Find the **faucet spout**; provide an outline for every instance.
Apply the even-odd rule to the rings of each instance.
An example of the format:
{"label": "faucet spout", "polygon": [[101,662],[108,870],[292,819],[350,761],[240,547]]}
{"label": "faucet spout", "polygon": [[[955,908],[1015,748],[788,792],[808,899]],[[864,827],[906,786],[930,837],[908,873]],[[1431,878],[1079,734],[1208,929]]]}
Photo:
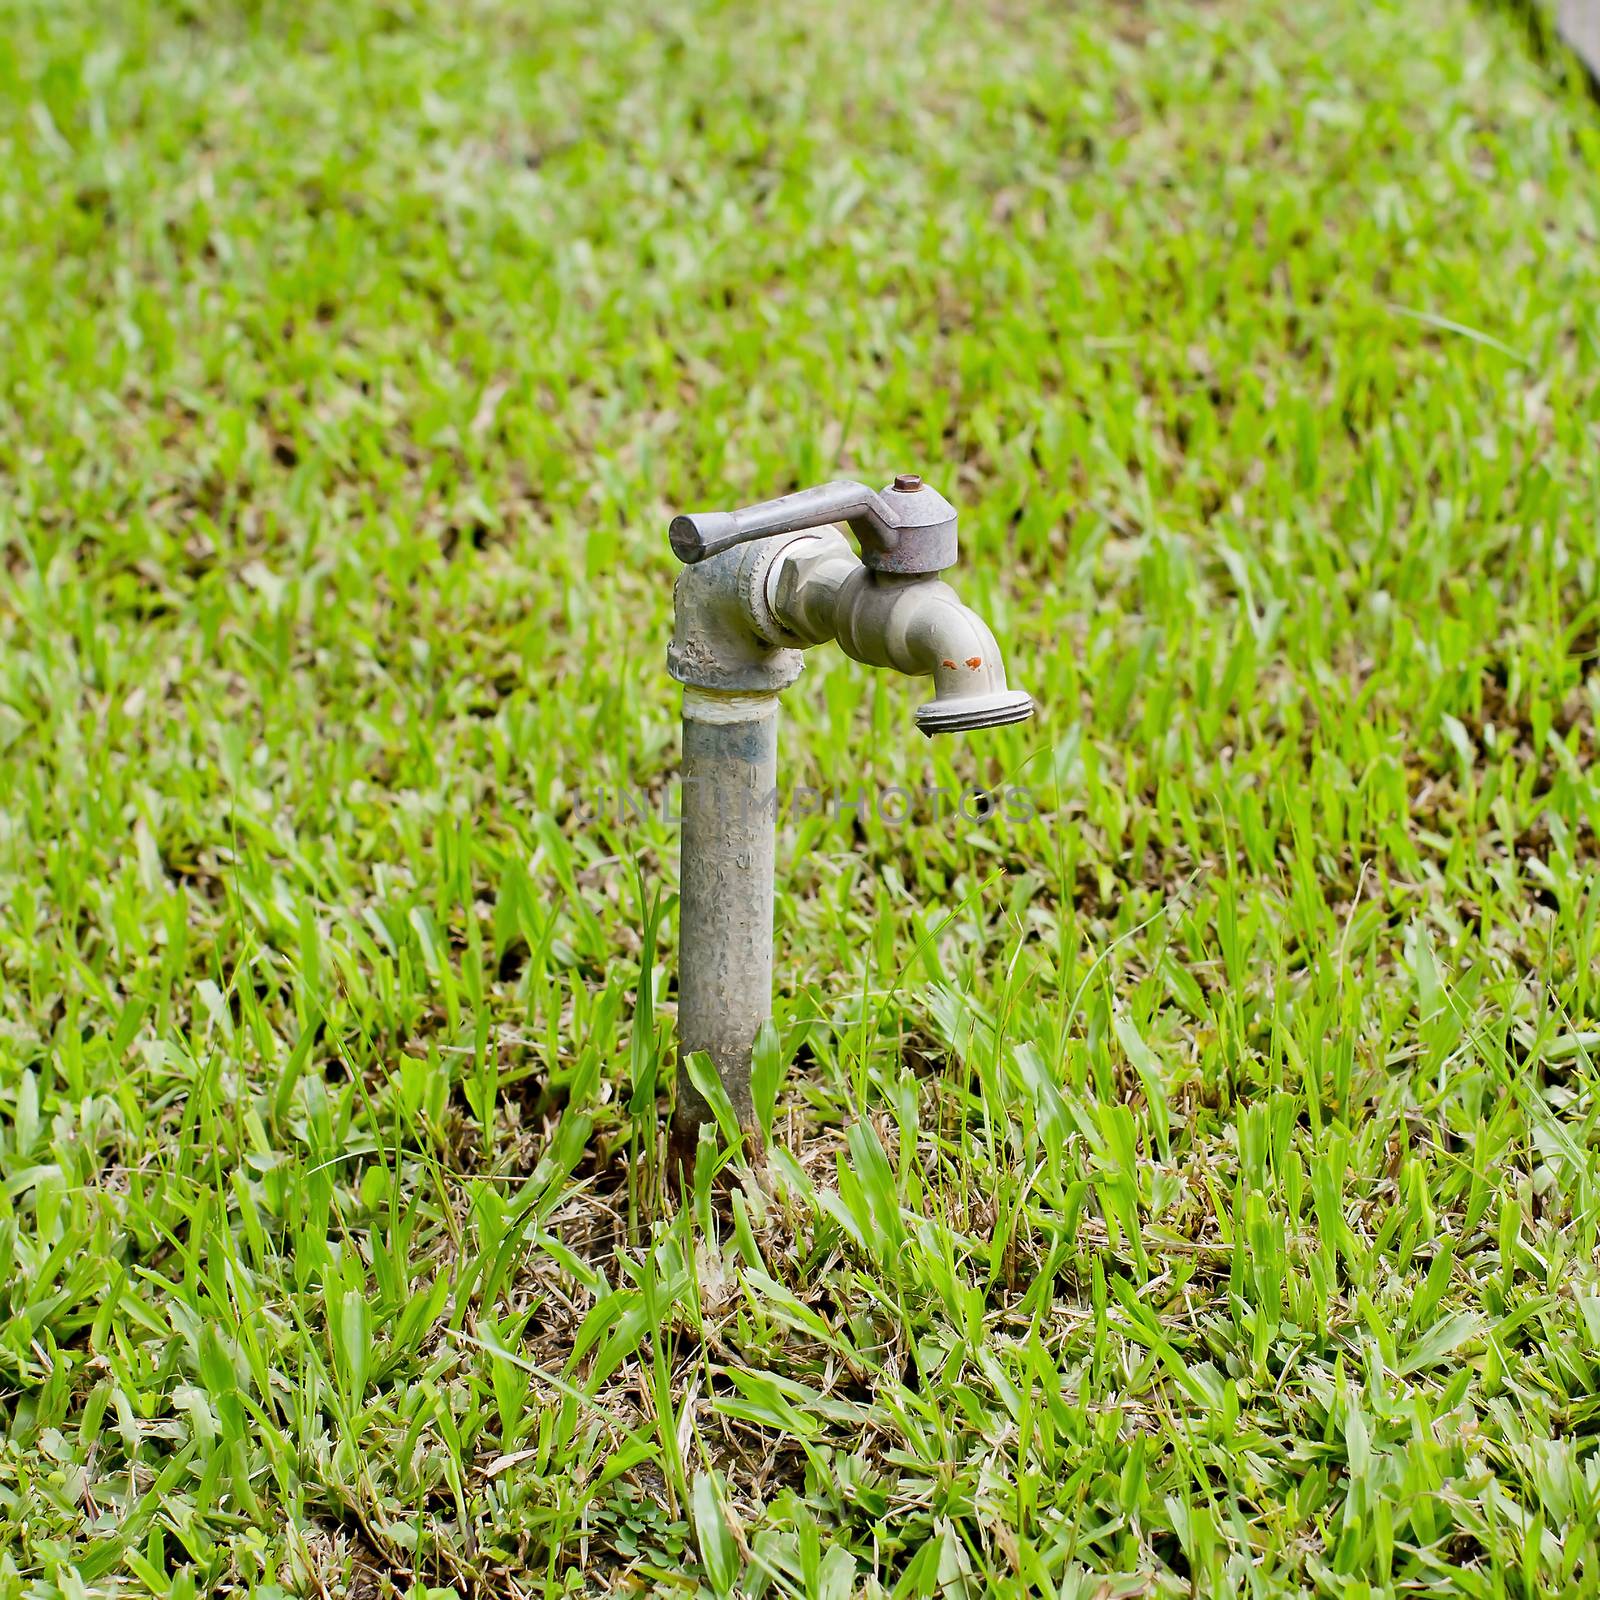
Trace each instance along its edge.
{"label": "faucet spout", "polygon": [[888,656],[886,664],[915,676],[932,676],[935,697],[918,708],[915,723],[926,736],[999,726],[1027,719],[1034,712],[1030,694],[1009,688],[1002,653],[988,624],[960,599],[950,585],[935,579],[897,579],[885,574],[869,574],[860,587],[848,618],[848,638],[841,636],[842,648],[858,659],[867,659],[869,651]]}
{"label": "faucet spout", "polygon": [[917,710],[916,723],[926,736],[998,726],[1027,719],[1034,709],[1029,694],[1009,688],[1002,654],[991,629],[947,584],[929,575],[874,571],[856,560],[846,542],[832,530],[792,542],[768,568],[766,587],[770,613],[802,648],[834,639],[852,659],[915,677],[932,676],[935,697]]}

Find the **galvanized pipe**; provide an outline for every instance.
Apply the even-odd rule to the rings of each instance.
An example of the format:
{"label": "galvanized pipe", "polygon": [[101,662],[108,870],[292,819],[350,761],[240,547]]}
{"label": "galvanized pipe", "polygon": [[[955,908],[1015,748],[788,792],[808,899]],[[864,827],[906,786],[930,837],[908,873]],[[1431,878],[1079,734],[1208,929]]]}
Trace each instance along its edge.
{"label": "galvanized pipe", "polygon": [[[771,1011],[776,814],[778,692],[720,693],[686,686],[683,691],[683,741],[678,1028],[680,1059],[696,1050],[708,1053],[753,1148],[760,1142],[750,1090],[750,1059],[757,1034]],[[691,1161],[699,1124],[713,1119],[709,1105],[684,1072],[680,1076],[676,1130],[679,1155]]]}

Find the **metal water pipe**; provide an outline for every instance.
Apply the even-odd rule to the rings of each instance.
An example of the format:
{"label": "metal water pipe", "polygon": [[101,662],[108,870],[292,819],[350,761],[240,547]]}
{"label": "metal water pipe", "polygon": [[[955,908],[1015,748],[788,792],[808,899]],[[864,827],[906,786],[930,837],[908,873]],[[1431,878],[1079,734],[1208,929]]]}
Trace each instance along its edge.
{"label": "metal water pipe", "polygon": [[[957,512],[938,492],[907,473],[879,492],[843,479],[732,511],[679,515],[670,523],[670,543],[684,565],[675,585],[675,629],[668,651],[668,672],[684,686],[678,1020],[679,1060],[698,1050],[709,1054],[753,1149],[760,1138],[751,1098],[751,1057],[756,1036],[771,1013],[778,697],[801,674],[803,650],[833,640],[855,661],[933,680],[933,698],[918,708],[915,723],[929,737],[1022,721],[1034,711],[1030,695],[1010,688],[992,630],[937,575],[958,560]],[[691,1166],[700,1124],[713,1118],[704,1098],[681,1072],[672,1143],[672,1165]],[[861,547],[857,556],[834,524],[847,523]]]}

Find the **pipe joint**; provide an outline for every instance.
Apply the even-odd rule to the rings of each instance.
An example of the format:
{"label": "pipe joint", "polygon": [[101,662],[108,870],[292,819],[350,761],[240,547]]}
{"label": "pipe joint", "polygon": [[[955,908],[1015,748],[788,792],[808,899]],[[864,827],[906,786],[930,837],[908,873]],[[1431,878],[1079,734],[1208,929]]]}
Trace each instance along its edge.
{"label": "pipe joint", "polygon": [[780,536],[733,546],[679,571],[674,590],[675,624],[667,654],[669,675],[690,688],[722,693],[773,693],[792,685],[803,669],[797,641],[785,632],[774,617],[767,600],[767,572],[790,539]]}

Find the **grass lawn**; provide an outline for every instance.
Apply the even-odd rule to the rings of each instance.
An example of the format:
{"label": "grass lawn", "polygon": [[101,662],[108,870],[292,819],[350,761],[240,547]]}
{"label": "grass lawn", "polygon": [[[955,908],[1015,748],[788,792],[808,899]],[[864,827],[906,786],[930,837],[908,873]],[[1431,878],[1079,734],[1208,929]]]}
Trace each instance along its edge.
{"label": "grass lawn", "polygon": [[[794,1595],[1557,1596],[1600,1594],[1600,115],[1529,56],[1517,16],[1463,0],[726,4],[4,0],[0,49],[0,1596],[528,1596],[565,1590]],[[672,1193],[657,1133],[672,1096],[676,829],[601,792],[669,790],[678,754],[667,517],[827,479],[918,470],[963,508],[961,591],[995,626],[1036,722],[929,745],[911,724],[920,687],[819,650],[784,704],[783,780],[849,799],[876,786],[1027,785],[1033,819],[791,815],[780,832],[776,1149],[768,1174]]]}

